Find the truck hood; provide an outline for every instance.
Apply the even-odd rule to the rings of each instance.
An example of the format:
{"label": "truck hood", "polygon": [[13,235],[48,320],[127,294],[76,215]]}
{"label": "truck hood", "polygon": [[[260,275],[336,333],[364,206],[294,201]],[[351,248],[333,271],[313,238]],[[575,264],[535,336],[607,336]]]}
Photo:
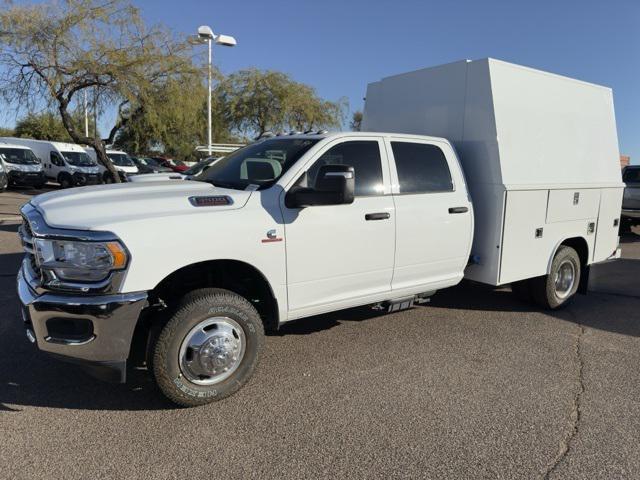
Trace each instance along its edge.
{"label": "truck hood", "polygon": [[[171,181],[129,183],[82,187],[48,193],[36,196],[31,200],[31,204],[41,213],[49,226],[60,228],[99,230],[105,225],[126,222],[144,218],[196,214],[215,211],[238,209],[245,205],[253,192],[219,188],[203,182],[189,181]],[[217,205],[197,207],[190,202],[190,197],[209,197],[212,196],[225,196],[231,199],[228,205]]]}

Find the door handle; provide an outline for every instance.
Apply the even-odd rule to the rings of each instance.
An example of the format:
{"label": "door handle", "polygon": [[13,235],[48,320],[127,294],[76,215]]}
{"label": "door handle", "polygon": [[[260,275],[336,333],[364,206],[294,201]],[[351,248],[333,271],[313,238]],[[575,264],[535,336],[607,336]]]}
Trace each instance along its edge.
{"label": "door handle", "polygon": [[376,213],[371,213],[365,214],[365,220],[368,221],[381,220],[385,220],[390,218],[390,213],[388,212],[380,212]]}
{"label": "door handle", "polygon": [[464,213],[468,212],[468,207],[453,207],[448,209],[449,214],[455,214]]}

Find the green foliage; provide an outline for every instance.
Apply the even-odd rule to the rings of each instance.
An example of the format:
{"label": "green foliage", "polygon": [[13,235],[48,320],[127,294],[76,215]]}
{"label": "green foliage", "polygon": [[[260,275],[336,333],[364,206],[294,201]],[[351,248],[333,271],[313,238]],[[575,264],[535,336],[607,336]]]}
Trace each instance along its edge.
{"label": "green foliage", "polygon": [[314,89],[306,85],[296,82],[284,73],[272,71],[262,71],[254,69],[240,71],[232,74],[221,82],[216,89],[216,96],[225,118],[230,127],[246,136],[258,136],[268,131],[287,130],[306,130],[323,127],[340,127],[345,102],[332,102],[323,100],[318,97]]}
{"label": "green foliage", "polygon": [[[196,145],[206,144],[206,99],[207,92],[201,81],[193,76],[188,75],[181,78],[171,79],[160,85],[153,92],[149,92],[144,102],[117,134],[115,143],[121,148],[132,153],[146,153],[158,148],[168,155],[183,159],[194,158]],[[230,140],[230,135],[217,114],[218,108],[214,104],[213,124],[214,142],[225,142]]]}
{"label": "green foliage", "polygon": [[[42,140],[69,142],[72,140],[63,123],[59,115],[49,111],[38,114],[30,113],[17,122],[14,134],[18,137],[30,138]],[[82,112],[76,111],[71,114],[74,127],[80,130],[84,130],[84,116]],[[91,116],[89,119],[89,131],[93,133],[95,125]]]}
{"label": "green foliage", "polygon": [[[72,118],[72,106],[78,104],[77,95],[87,88],[95,93],[95,109],[116,103],[120,105],[120,112],[128,111],[133,114],[156,87],[177,74],[196,73],[188,54],[190,47],[184,42],[177,42],[170,33],[159,27],[147,28],[140,18],[139,11],[126,0],[62,0],[30,5],[15,5],[9,2],[0,14],[0,94],[7,101],[27,110],[45,103],[59,112],[65,128],[74,142],[92,146],[103,164],[118,178],[100,139],[85,135]],[[126,121],[126,117],[120,115],[118,128]]]}
{"label": "green foliage", "polygon": [[4,127],[0,127],[0,136],[3,137],[11,137],[15,136],[15,130],[11,128]]}

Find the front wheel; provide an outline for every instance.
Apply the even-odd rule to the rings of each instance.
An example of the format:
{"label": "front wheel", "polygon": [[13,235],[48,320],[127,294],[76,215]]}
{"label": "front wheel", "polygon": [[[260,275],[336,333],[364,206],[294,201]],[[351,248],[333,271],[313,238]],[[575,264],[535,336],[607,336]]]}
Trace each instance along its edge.
{"label": "front wheel", "polygon": [[255,308],[244,298],[229,291],[218,289],[203,289],[189,293],[184,297],[173,315],[162,329],[155,342],[153,350],[152,368],[155,381],[165,396],[175,403],[184,406],[198,406],[225,398],[240,389],[251,377],[257,365],[264,341],[264,330],[262,322]]}
{"label": "front wheel", "polygon": [[73,186],[73,182],[71,176],[66,174],[61,174],[58,178],[58,182],[63,190],[71,187]]}
{"label": "front wheel", "polygon": [[544,308],[554,310],[562,307],[569,303],[577,291],[579,285],[581,274],[581,265],[579,257],[577,253],[573,248],[563,245],[558,249],[551,266],[550,273],[544,276],[531,279],[531,291],[533,298],[538,304]]}

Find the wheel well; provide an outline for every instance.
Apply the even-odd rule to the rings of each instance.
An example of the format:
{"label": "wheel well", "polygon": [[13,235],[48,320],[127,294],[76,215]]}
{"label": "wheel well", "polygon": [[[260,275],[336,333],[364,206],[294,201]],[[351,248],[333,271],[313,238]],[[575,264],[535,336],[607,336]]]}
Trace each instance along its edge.
{"label": "wheel well", "polygon": [[[589,248],[585,239],[581,237],[574,237],[564,240],[558,247],[558,248],[563,245],[573,248],[577,253],[580,259],[581,269],[580,284],[579,282],[578,292],[582,294],[586,294],[588,290],[589,278],[590,269],[588,265],[589,259]],[[550,262],[549,269],[551,264]],[[553,258],[551,260],[552,263]]]}
{"label": "wheel well", "polygon": [[274,330],[278,328],[279,318],[277,301],[267,280],[259,270],[244,262],[233,260],[217,260],[197,263],[186,266],[170,274],[157,285],[149,294],[149,308],[145,309],[138,322],[132,340],[129,358],[135,365],[149,357],[153,336],[159,332],[160,327],[169,317],[178,301],[188,292],[201,288],[222,288],[238,294],[247,299],[257,310],[264,324],[266,330]]}
{"label": "wheel well", "polygon": [[573,248],[577,253],[580,259],[581,266],[585,266],[589,260],[589,248],[587,243],[585,239],[581,237],[574,237],[564,240],[560,245],[560,246],[564,245]]}
{"label": "wheel well", "polygon": [[151,296],[155,297],[170,306],[187,293],[195,289],[211,287],[227,289],[242,296],[251,302],[257,310],[266,326],[278,325],[278,314],[277,301],[268,282],[262,273],[252,265],[236,260],[214,260],[188,265],[172,273],[158,284],[153,290]]}

